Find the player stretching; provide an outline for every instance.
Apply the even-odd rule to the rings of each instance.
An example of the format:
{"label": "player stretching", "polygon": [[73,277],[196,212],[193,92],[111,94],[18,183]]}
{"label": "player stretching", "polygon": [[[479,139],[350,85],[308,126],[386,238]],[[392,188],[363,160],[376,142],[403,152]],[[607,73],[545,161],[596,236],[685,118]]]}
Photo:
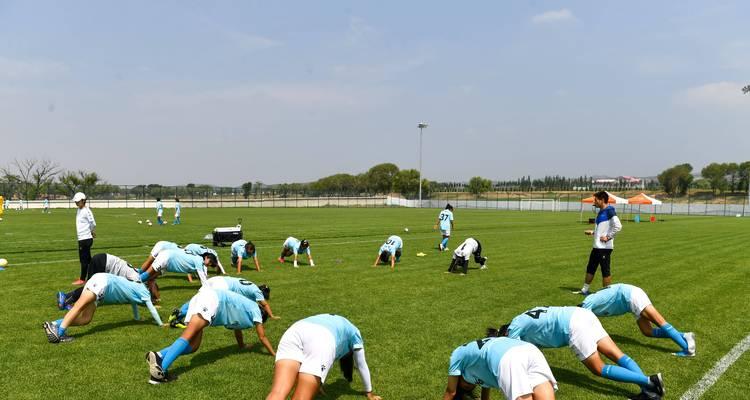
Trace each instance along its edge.
{"label": "player stretching", "polygon": [[402,239],[396,235],[391,235],[387,240],[379,249],[379,253],[375,260],[373,267],[377,266],[379,262],[390,263],[392,272],[395,268],[395,263],[398,262],[402,253],[403,245]]}
{"label": "player stretching", "polygon": [[436,229],[440,228],[442,236],[442,241],[440,242],[438,247],[440,251],[445,251],[449,250],[447,246],[452,230],[454,226],[453,219],[454,221],[453,212],[453,205],[447,204],[444,210],[439,213],[437,221],[434,227]]}
{"label": "player stretching", "polygon": [[448,270],[446,273],[451,273],[457,271],[458,267],[462,268],[461,276],[467,274],[468,268],[469,258],[473,257],[475,262],[481,265],[480,269],[484,270],[488,267],[486,265],[487,257],[481,256],[482,248],[480,242],[473,238],[467,238],[462,244],[458,246],[454,252],[452,260]]}
{"label": "player stretching", "polygon": [[298,254],[303,251],[307,256],[310,267],[314,267],[315,265],[311,256],[309,245],[309,241],[304,239],[301,241],[293,237],[288,237],[285,241],[282,248],[281,254],[278,260],[281,264],[285,262],[285,257],[292,256],[293,254],[293,266],[298,269]]}
{"label": "player stretching", "polygon": [[[637,325],[645,337],[669,338],[681,347],[682,351],[673,354],[677,356],[694,356],[696,351],[694,333],[688,332],[683,334],[666,321],[664,317],[658,312],[647,295],[641,288],[627,284],[615,284],[604,288],[586,297],[584,301],[580,306],[590,310],[599,317],[622,315],[629,312],[635,316]],[[658,326],[653,328],[652,323]]]}
{"label": "player stretching", "polygon": [[251,241],[239,240],[232,243],[230,253],[232,265],[236,265],[238,274],[242,272],[242,264],[243,260],[253,258],[256,271],[260,272],[261,269],[255,246]]}
{"label": "player stretching", "polygon": [[443,400],[453,400],[456,396],[470,393],[476,385],[481,386],[481,399],[490,399],[490,388],[499,389],[508,400],[554,400],[557,383],[544,356],[538,348],[531,344],[519,340],[504,337],[500,338],[485,338],[470,342],[456,348],[451,354],[448,381]]}
{"label": "player stretching", "polygon": [[293,400],[312,400],[318,393],[335,361],[339,360],[343,375],[347,381],[352,382],[353,368],[356,366],[369,400],[380,400],[381,398],[373,393],[369,369],[365,357],[362,337],[360,331],[344,317],[331,314],[320,314],[295,322],[283,335],[279,343],[275,363],[273,385],[265,400],[285,400],[296,384]]}
{"label": "player stretching", "polygon": [[161,326],[162,322],[156,309],[151,302],[149,292],[143,284],[136,282],[132,282],[123,277],[105,273],[97,273],[86,282],[83,291],[71,310],[61,319],[51,322],[44,322],[43,327],[50,343],[70,342],[74,339],[65,333],[70,326],[81,326],[89,324],[92,320],[98,304],[132,304],[134,319],[139,320],[138,305],[143,305],[147,307],[156,324]]}
{"label": "player stretching", "polygon": [[[514,318],[509,325],[502,325],[499,330],[488,328],[488,336],[506,336],[531,343],[541,348],[556,348],[568,346],[582,363],[594,374],[610,380],[636,384],[641,387],[641,393],[632,399],[660,399],[664,394],[664,387],[661,374],[646,376],[635,361],[621,351],[603,328],[596,316],[589,310],[578,307],[536,307]],[[599,353],[603,354],[618,365],[604,364]]]}
{"label": "player stretching", "polygon": [[271,355],[275,355],[273,347],[265,334],[263,323],[267,318],[265,312],[258,307],[257,303],[235,293],[224,290],[217,290],[205,286],[190,300],[186,316],[187,326],[181,337],[171,345],[157,352],[150,351],[146,355],[146,360],[149,366],[150,378],[149,383],[154,384],[168,383],[176,378],[168,373],[168,369],[179,356],[196,352],[200,346],[203,335],[203,329],[209,326],[223,326],[234,331],[235,338],[240,349],[252,347],[244,343],[242,329],[255,328],[258,338]]}

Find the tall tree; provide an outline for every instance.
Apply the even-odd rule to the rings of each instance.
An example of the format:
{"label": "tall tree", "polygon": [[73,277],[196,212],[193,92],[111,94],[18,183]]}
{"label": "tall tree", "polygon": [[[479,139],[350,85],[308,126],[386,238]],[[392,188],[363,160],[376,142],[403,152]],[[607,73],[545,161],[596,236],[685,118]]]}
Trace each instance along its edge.
{"label": "tall tree", "polygon": [[476,176],[471,178],[468,184],[467,188],[472,194],[479,195],[490,190],[492,186],[492,182],[488,179],[483,178],[479,176]]}
{"label": "tall tree", "polygon": [[412,197],[418,193],[419,187],[419,171],[412,169],[398,171],[393,180],[393,190],[400,193],[404,196],[408,197]]}
{"label": "tall tree", "polygon": [[252,186],[253,186],[252,182],[244,182],[241,187],[243,195],[243,196],[246,200],[250,195],[252,190]]}
{"label": "tall tree", "polygon": [[385,193],[390,192],[393,187],[393,181],[395,177],[399,172],[399,168],[395,164],[389,163],[383,163],[371,167],[365,175],[368,188],[375,193]]}
{"label": "tall tree", "polygon": [[704,167],[701,171],[701,176],[708,180],[711,188],[714,194],[718,191],[722,194],[727,187],[728,183],[726,179],[727,172],[727,164],[712,163]]}

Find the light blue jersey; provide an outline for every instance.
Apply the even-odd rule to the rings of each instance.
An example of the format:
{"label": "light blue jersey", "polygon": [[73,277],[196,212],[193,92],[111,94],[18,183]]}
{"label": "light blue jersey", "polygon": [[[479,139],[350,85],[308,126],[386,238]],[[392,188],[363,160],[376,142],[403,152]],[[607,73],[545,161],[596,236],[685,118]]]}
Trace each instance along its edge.
{"label": "light blue jersey", "polygon": [[503,337],[501,338],[486,338],[467,343],[455,349],[451,355],[448,376],[462,376],[468,383],[480,385],[485,388],[493,388],[500,389],[499,385],[500,369],[500,361],[508,350],[514,347],[526,344],[524,341]]}
{"label": "light blue jersey", "polygon": [[263,323],[262,315],[259,307],[255,301],[250,300],[239,294],[230,291],[222,290],[214,290],[217,295],[219,302],[214,318],[211,322],[211,326],[223,326],[229,329],[248,329]]}
{"label": "light blue jersey", "polygon": [[398,236],[392,234],[387,240],[379,249],[379,253],[388,252],[392,255],[396,255],[395,254],[397,250],[402,250],[403,244],[402,239]]}
{"label": "light blue jersey", "polygon": [[[284,246],[287,248],[292,250],[294,254],[300,254],[300,249],[301,241],[293,237],[290,237],[285,241]],[[308,247],[303,250],[303,253],[310,255],[310,248]]]}
{"label": "light blue jersey", "polygon": [[208,285],[215,289],[227,290],[241,295],[253,301],[259,302],[260,301],[265,301],[265,297],[259,287],[254,283],[244,279],[232,277],[221,276],[219,277],[215,277],[208,279]]}
{"label": "light blue jersey", "polygon": [[569,345],[570,335],[570,321],[573,314],[578,307],[536,307],[521,314],[513,319],[508,329],[508,337],[522,340],[543,348],[557,348]]}
{"label": "light blue jersey", "polygon": [[179,217],[181,213],[181,206],[180,202],[176,202],[175,205],[175,217]]}
{"label": "light blue jersey", "polygon": [[205,274],[207,269],[203,263],[203,258],[180,249],[171,249],[160,252],[160,257],[163,253],[166,257],[166,265],[167,271],[171,272],[188,274],[189,273],[197,273],[201,272]]}
{"label": "light blue jersey", "polygon": [[322,326],[329,330],[334,335],[336,346],[336,359],[339,359],[355,349],[363,348],[363,340],[359,330],[348,320],[344,317],[332,314],[320,314],[303,319],[304,321]]}
{"label": "light blue jersey", "polygon": [[157,201],[156,204],[156,208],[157,212],[161,213],[163,210],[163,203],[161,201]]}
{"label": "light blue jersey", "polygon": [[256,256],[256,251],[249,255],[246,250],[246,246],[248,242],[245,240],[239,240],[232,243],[231,248],[231,256],[233,259],[238,258],[247,259],[252,258]]}
{"label": "light blue jersey", "polygon": [[107,274],[107,284],[101,299],[98,300],[99,304],[135,304],[144,305],[151,297],[149,292],[145,285],[139,282],[132,282],[123,277],[111,274]]}
{"label": "light blue jersey", "polygon": [[614,284],[601,289],[595,293],[586,297],[583,302],[582,307],[591,310],[597,316],[615,316],[625,314],[631,312],[630,301],[631,303],[631,293],[634,286],[626,284]]}
{"label": "light blue jersey", "polygon": [[451,223],[454,219],[452,211],[448,210],[449,209],[445,209],[440,212],[438,218],[440,222],[440,229],[444,231],[450,230],[451,228]]}
{"label": "light blue jersey", "polygon": [[201,256],[206,253],[212,254],[218,258],[218,253],[214,250],[207,247],[199,244],[192,243],[185,246],[184,250],[188,253],[193,254],[191,255]]}

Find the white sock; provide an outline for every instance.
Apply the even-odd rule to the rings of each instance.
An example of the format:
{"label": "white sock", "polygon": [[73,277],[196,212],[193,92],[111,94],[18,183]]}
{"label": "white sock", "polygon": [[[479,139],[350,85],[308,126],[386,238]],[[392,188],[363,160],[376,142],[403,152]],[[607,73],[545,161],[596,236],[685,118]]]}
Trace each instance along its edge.
{"label": "white sock", "polygon": [[583,287],[581,291],[584,292],[588,292],[589,290],[590,285],[585,283],[584,283]]}

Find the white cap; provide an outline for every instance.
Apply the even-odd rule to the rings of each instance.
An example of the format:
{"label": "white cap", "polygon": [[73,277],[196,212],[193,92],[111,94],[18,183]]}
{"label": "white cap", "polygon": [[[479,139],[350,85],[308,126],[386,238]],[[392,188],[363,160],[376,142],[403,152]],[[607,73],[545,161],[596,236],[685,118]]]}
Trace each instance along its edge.
{"label": "white cap", "polygon": [[77,192],[73,197],[72,201],[76,203],[82,200],[86,200],[86,196],[85,194],[81,192]]}

